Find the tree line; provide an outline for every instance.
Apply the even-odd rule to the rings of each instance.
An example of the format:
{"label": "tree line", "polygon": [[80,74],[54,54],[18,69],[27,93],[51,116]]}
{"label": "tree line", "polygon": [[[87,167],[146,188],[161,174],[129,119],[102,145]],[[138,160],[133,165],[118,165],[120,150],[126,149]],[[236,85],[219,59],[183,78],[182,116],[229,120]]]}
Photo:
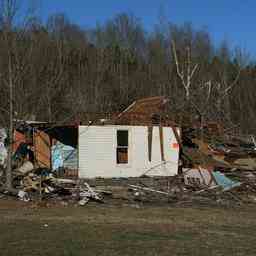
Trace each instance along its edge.
{"label": "tree line", "polygon": [[121,13],[110,19],[103,24],[98,24],[93,28],[85,29],[73,23],[63,14],[55,14],[50,16],[46,22],[42,22],[38,16],[32,15],[21,24],[15,22],[15,9],[11,8],[9,13],[2,9],[0,29],[0,121],[3,127],[8,125],[10,98],[10,82],[13,90],[13,118],[18,119],[34,119],[42,121],[56,122],[69,121],[82,113],[110,113],[120,111],[135,100],[143,97],[163,95],[169,98],[169,111],[171,116],[178,121],[181,113],[187,113],[195,118],[199,116],[204,121],[215,121],[223,123],[227,128],[234,126],[239,127],[243,133],[255,133],[256,122],[254,118],[256,111],[256,104],[255,97],[256,93],[255,80],[256,68],[254,60],[244,50],[237,48],[233,49],[225,40],[216,47],[207,29],[196,29],[189,23],[177,25],[167,21],[159,21],[151,31],[146,31],[140,20],[131,14]]}

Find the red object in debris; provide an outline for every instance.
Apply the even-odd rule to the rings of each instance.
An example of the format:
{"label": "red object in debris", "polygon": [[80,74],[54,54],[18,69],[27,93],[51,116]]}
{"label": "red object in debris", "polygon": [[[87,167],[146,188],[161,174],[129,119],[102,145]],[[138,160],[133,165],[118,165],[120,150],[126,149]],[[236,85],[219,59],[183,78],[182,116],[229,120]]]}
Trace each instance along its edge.
{"label": "red object in debris", "polygon": [[172,148],[177,149],[179,149],[179,143],[172,143]]}
{"label": "red object in debris", "polygon": [[24,134],[19,132],[15,130],[14,133],[14,139],[13,148],[13,152],[16,152],[17,149],[21,143],[25,143],[26,141],[25,135]]}

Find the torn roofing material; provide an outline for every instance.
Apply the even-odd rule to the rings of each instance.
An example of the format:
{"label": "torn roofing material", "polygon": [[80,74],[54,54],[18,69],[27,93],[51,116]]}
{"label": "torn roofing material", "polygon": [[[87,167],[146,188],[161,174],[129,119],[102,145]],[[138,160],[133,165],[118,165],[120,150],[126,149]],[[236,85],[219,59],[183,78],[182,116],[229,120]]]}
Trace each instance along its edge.
{"label": "torn roofing material", "polygon": [[164,112],[166,104],[170,101],[165,97],[163,96],[158,96],[156,97],[144,98],[133,102],[132,104],[123,111],[113,118],[116,123],[125,122],[130,123],[134,121],[137,124],[142,124],[146,122],[153,123],[151,122],[158,124],[161,120],[161,116],[165,111]]}

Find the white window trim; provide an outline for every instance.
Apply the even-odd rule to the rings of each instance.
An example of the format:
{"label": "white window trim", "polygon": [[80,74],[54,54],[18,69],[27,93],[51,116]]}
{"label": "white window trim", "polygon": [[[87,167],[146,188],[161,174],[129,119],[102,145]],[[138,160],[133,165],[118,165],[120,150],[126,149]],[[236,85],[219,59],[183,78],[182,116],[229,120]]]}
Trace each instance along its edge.
{"label": "white window trim", "polygon": [[[132,164],[132,152],[131,148],[132,136],[132,131],[130,127],[119,127],[115,129],[115,162],[117,167],[128,168],[130,168]],[[117,148],[117,131],[128,131],[128,163],[117,163],[117,156],[116,152]],[[120,146],[119,148],[121,148]],[[124,148],[126,148],[125,146]]]}

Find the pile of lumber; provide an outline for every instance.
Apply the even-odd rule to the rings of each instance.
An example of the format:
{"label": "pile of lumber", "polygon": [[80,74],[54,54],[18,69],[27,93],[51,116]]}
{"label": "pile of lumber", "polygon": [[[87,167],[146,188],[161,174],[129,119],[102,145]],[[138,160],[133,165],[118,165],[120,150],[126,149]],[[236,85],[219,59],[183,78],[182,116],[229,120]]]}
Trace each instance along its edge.
{"label": "pile of lumber", "polygon": [[7,190],[4,186],[0,186],[0,193],[4,195],[9,195],[14,196],[18,199],[25,202],[36,201],[44,201],[53,202],[60,201],[68,203],[76,203],[82,206],[86,204],[91,200],[103,203],[103,194],[106,194],[105,191],[97,191],[92,188],[88,183],[78,180],[58,178],[56,177],[55,173],[48,169],[44,168],[38,168],[34,169],[32,165],[28,161],[22,168],[16,169],[14,172],[13,189],[9,189]]}

